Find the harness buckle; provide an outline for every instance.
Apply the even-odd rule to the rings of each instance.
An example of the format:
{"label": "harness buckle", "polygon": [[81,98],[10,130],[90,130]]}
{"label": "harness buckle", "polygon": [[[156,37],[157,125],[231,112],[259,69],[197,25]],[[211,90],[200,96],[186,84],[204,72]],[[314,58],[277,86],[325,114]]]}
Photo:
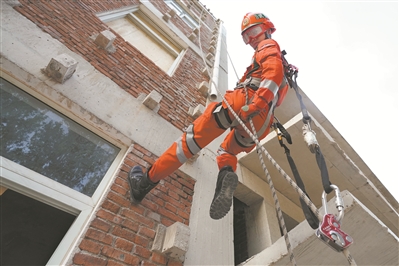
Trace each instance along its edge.
{"label": "harness buckle", "polygon": [[259,78],[249,77],[247,79],[240,83],[238,83],[234,90],[237,89],[245,88],[246,87],[250,88],[255,91],[259,88],[260,83],[260,79]]}
{"label": "harness buckle", "polygon": [[340,252],[349,247],[353,242],[352,237],[347,234],[340,229],[343,216],[343,200],[338,187],[334,185],[330,185],[334,190],[336,194],[336,206],[339,213],[337,219],[334,214],[329,214],[328,212],[326,196],[326,192],[323,190],[322,197],[322,205],[324,209],[324,215],[319,227],[316,231],[316,236],[334,250]]}

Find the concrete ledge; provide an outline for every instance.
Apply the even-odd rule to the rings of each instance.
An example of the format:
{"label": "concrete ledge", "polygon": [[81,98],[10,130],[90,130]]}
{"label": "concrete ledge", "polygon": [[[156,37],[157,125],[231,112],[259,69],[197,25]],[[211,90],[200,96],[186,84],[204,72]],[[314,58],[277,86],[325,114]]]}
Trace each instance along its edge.
{"label": "concrete ledge", "polygon": [[[345,205],[345,215],[342,221],[342,230],[353,238],[354,242],[349,248],[350,253],[358,265],[397,265],[398,259],[399,239],[376,217],[348,191],[341,192]],[[335,251],[316,237],[314,230],[304,221],[288,233],[294,253],[295,258],[298,265],[349,265],[343,253]],[[273,244],[273,245],[239,265],[286,265],[290,264],[285,242],[283,236]],[[335,207],[335,197],[328,202],[328,208],[332,213],[337,214]]]}

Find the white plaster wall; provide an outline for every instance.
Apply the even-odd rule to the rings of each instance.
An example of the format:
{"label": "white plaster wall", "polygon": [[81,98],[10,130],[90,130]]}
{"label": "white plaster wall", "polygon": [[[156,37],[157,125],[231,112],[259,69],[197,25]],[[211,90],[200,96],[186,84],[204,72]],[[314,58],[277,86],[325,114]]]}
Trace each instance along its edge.
{"label": "white plaster wall", "polygon": [[[129,147],[130,142],[136,142],[155,154],[160,155],[167,148],[181,135],[181,131],[168,123],[156,113],[142,105],[140,101],[120,88],[111,80],[96,70],[80,56],[71,51],[61,43],[42,31],[37,26],[6,4],[2,4],[1,28],[2,36],[0,43],[2,48],[1,55],[1,72],[5,72],[31,88],[33,92],[50,105],[61,107],[67,114],[80,118],[84,125],[92,127],[118,142]],[[213,196],[218,171],[215,160],[215,153],[223,135],[201,151],[199,158],[193,163],[183,165],[180,169],[197,180],[195,187],[190,223],[191,234],[188,252],[186,258],[186,265],[204,265],[208,264],[229,265],[233,264],[232,211],[223,220],[213,221],[209,216],[209,207]],[[63,84],[56,83],[42,73],[41,69],[46,67],[51,58],[64,52],[78,61],[77,69],[73,76]]]}

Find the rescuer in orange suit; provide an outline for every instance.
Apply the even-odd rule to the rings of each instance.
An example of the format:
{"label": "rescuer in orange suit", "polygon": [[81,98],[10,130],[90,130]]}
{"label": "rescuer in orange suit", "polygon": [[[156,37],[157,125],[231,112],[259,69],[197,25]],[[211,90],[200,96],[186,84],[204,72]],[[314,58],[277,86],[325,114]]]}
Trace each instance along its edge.
{"label": "rescuer in orange suit", "polygon": [[[210,207],[210,216],[214,219],[220,219],[228,213],[231,207],[233,195],[238,183],[238,178],[236,174],[237,160],[236,155],[241,152],[250,152],[255,146],[254,142],[237,122],[224,102],[213,102],[208,105],[204,113],[193,122],[185,131],[182,136],[171,145],[144,174],[141,166],[135,166],[130,170],[128,178],[130,187],[131,201],[138,204],[151,189],[155,187],[160,180],[171,174],[190,158],[228,129],[231,129],[218,150],[217,162],[219,170],[214,197]],[[243,41],[251,46],[255,51],[251,64],[233,91],[227,91],[224,97],[229,104],[248,128],[250,128],[249,119],[251,118],[257,131],[257,136],[261,139],[267,135],[273,120],[273,114],[274,108],[280,105],[286,95],[288,88],[284,74],[280,48],[277,42],[270,37],[277,30],[267,16],[261,13],[248,13],[244,16],[241,26]],[[249,102],[246,102],[246,90],[248,94]]]}

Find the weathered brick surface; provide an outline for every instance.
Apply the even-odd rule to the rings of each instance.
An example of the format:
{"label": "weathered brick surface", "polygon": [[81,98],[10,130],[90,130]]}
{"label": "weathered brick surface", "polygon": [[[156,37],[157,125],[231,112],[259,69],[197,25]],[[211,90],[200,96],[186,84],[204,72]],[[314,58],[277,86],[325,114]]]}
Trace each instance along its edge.
{"label": "weathered brick surface", "polygon": [[[197,91],[197,84],[210,80],[202,74],[202,70],[205,66],[202,58],[192,50],[188,49],[172,77],[169,76],[133,46],[127,42],[98,18],[95,14],[127,7],[136,7],[140,2],[136,0],[106,1],[93,1],[89,0],[73,1],[36,1],[20,0],[22,5],[14,8],[19,12],[32,21],[45,32],[57,39],[65,45],[72,51],[79,54],[89,62],[99,71],[111,79],[123,89],[136,98],[141,93],[149,94],[154,89],[163,96],[158,114],[177,128],[182,129],[193,121],[191,117],[187,115],[189,108],[200,104],[205,105],[205,98]],[[93,40],[93,36],[107,29],[113,32],[117,36],[113,43],[117,50],[112,54],[98,47]],[[205,27],[201,27],[201,43],[205,56],[208,52],[209,45],[212,35],[212,31]],[[180,17],[176,16],[170,21],[187,36],[193,31]],[[166,12],[171,9],[162,1],[150,0],[152,4],[162,12]],[[207,15],[204,22],[212,29],[216,26],[212,16]],[[198,38],[194,43],[198,46]]]}
{"label": "weathered brick surface", "polygon": [[[188,225],[192,201],[192,197],[195,181],[178,170],[173,174],[161,181],[143,200],[141,204],[134,205],[130,203],[126,170],[122,166],[114,183],[102,203],[96,215],[79,245],[79,251],[73,255],[73,265],[116,265],[120,266],[131,265],[175,265],[179,266],[184,265],[166,256],[150,251],[155,237],[158,224],[169,226],[178,221]],[[146,156],[155,160],[156,158],[153,154],[137,144],[135,144],[133,149],[127,157],[124,164],[137,161],[137,156]],[[143,169],[148,164],[144,161]],[[130,166],[125,168],[130,169]]]}

